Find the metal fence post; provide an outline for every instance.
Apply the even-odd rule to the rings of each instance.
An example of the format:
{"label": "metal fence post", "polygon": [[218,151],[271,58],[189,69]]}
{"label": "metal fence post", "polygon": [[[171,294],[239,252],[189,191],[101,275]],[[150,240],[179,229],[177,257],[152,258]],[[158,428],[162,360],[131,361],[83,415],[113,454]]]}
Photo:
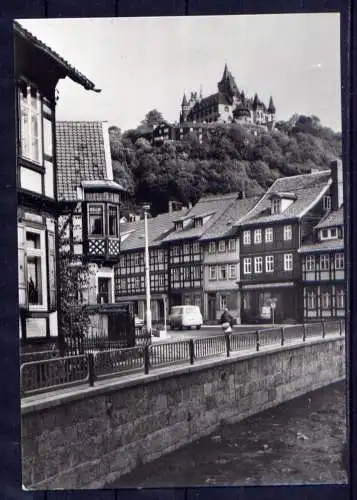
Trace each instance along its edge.
{"label": "metal fence post", "polygon": [[190,339],[189,342],[189,348],[190,364],[193,365],[194,363],[194,343],[193,339]]}
{"label": "metal fence post", "polygon": [[146,344],[144,347],[144,366],[145,374],[148,374],[149,372],[149,366],[150,362],[149,353],[149,348]]}
{"label": "metal fence post", "polygon": [[284,336],[284,327],[281,327],[281,346],[285,345],[284,344],[284,339],[285,341]]}
{"label": "metal fence post", "polygon": [[227,357],[230,357],[230,337],[229,333],[226,333],[225,335],[226,345]]}
{"label": "metal fence post", "polygon": [[303,332],[302,339],[304,343],[306,339],[306,325],[304,322],[302,326],[303,330]]}
{"label": "metal fence post", "polygon": [[259,351],[260,347],[259,336],[259,332],[257,329],[256,334],[256,351]]}
{"label": "metal fence post", "polygon": [[95,373],[94,354],[92,353],[88,353],[87,358],[88,356],[88,364],[89,380],[89,384],[92,388],[94,385],[95,377]]}
{"label": "metal fence post", "polygon": [[326,334],[325,329],[325,322],[322,322],[322,338],[325,338],[325,332]]}
{"label": "metal fence post", "polygon": [[342,336],[343,328],[343,320],[340,320],[340,336]]}

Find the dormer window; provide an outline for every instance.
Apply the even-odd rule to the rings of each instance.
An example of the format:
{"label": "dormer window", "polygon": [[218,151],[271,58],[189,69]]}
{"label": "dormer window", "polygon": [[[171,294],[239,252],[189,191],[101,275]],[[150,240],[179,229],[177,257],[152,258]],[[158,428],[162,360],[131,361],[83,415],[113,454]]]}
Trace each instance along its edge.
{"label": "dormer window", "polygon": [[336,239],[338,238],[338,232],[336,227],[334,227],[332,228],[322,229],[320,232],[320,238],[321,240]]}
{"label": "dormer window", "polygon": [[184,229],[183,228],[183,221],[176,221],[175,224],[175,229],[176,231]]}
{"label": "dormer window", "polygon": [[195,228],[202,227],[203,223],[203,219],[201,218],[196,218],[194,221],[194,226]]}
{"label": "dormer window", "polygon": [[281,201],[279,198],[274,198],[272,199],[272,203],[271,210],[272,214],[276,214],[280,213]]}

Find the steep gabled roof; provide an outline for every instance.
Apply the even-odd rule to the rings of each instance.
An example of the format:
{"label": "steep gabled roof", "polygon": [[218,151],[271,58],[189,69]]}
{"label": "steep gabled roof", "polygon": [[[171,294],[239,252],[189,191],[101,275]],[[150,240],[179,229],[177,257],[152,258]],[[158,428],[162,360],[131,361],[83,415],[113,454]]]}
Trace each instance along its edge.
{"label": "steep gabled roof", "polygon": [[46,54],[60,67],[64,70],[73,81],[83,86],[87,90],[99,91],[95,88],[95,84],[88,79],[68,62],[57,53],[27,30],[19,23],[16,21],[14,21],[14,29],[15,35],[27,40],[40,51]]}
{"label": "steep gabled roof", "polygon": [[58,121],[56,125],[57,169],[57,182],[58,200],[63,201],[75,201],[77,198],[77,188],[82,186],[83,182],[87,183],[91,181],[93,187],[100,181],[110,181],[110,188],[116,187],[122,190],[121,186],[113,181],[111,160],[110,156],[108,132],[105,122],[84,122]]}
{"label": "steep gabled roof", "polygon": [[[162,240],[174,227],[174,220],[181,216],[184,216],[188,209],[184,209],[182,210],[161,214],[153,218],[148,218],[148,240],[149,246],[159,246]],[[121,224],[120,227],[120,232],[124,237],[121,243],[121,251],[139,250],[144,248],[145,244],[145,236],[144,219],[136,222]]]}
{"label": "steep gabled roof", "polygon": [[[207,229],[213,225],[230,205],[237,199],[238,195],[237,193],[229,193],[231,194],[204,197],[200,199],[196,205],[185,214],[185,218],[190,217],[190,222],[182,230],[172,231],[161,241],[165,242],[171,242],[188,239],[199,238]],[[199,227],[194,227],[194,219],[209,213],[213,214]]]}
{"label": "steep gabled roof", "polygon": [[344,223],[344,219],[343,204],[338,210],[332,211],[327,214],[315,227],[315,229],[319,229],[332,227],[337,226],[342,226]]}
{"label": "steep gabled roof", "polygon": [[204,233],[201,237],[199,241],[206,241],[235,235],[237,231],[236,227],[234,225],[240,218],[247,214],[247,212],[253,208],[260,198],[259,196],[258,196],[235,200],[225,211]]}
{"label": "steep gabled roof", "polygon": [[[309,174],[305,174],[277,179],[253,209],[241,220],[235,224],[241,226],[259,223],[264,223],[294,219],[299,219],[311,205],[319,200],[327,190],[331,182],[331,174],[330,170]],[[270,198],[272,193],[276,194],[281,193],[286,196],[290,193],[297,197],[282,213],[271,214],[271,203]]]}

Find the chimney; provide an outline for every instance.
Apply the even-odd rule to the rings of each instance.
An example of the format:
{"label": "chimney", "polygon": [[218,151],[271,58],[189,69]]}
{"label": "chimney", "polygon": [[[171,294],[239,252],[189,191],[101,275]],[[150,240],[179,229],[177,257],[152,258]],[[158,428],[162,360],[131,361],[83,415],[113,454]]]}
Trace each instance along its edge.
{"label": "chimney", "polygon": [[337,210],[343,203],[343,166],[341,160],[338,159],[333,161],[330,165],[332,182],[331,189],[331,210]]}

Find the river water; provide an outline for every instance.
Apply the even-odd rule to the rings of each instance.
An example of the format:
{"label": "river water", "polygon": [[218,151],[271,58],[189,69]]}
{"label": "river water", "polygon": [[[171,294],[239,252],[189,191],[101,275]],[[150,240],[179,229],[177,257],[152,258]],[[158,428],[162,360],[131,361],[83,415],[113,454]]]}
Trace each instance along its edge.
{"label": "river water", "polygon": [[226,424],[210,436],[201,439],[155,461],[144,465],[107,486],[111,488],[136,487],[184,487],[206,485],[251,485],[319,483],[343,483],[348,480],[341,458],[342,447],[346,437],[346,390],[345,383],[340,382],[308,394],[235,424]]}

